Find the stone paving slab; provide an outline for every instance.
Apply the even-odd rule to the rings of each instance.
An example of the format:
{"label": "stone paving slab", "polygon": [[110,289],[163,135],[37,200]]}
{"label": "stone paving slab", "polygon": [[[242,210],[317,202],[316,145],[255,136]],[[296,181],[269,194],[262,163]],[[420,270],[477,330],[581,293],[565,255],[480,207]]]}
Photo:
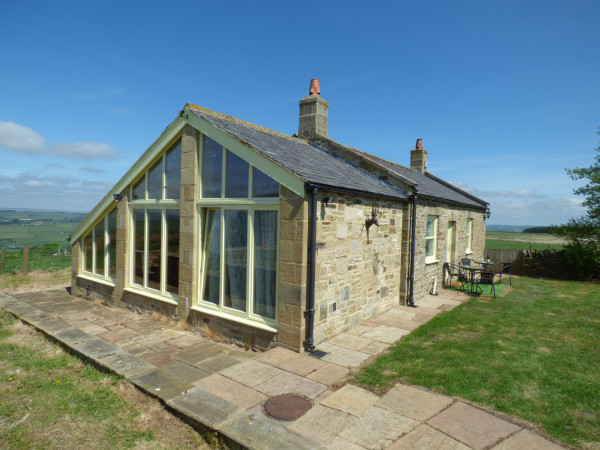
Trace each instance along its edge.
{"label": "stone paving slab", "polygon": [[344,382],[348,376],[350,372],[348,368],[332,363],[328,363],[310,374],[306,377],[317,382],[330,386],[338,385]]}
{"label": "stone paving slab", "polygon": [[103,357],[96,360],[98,364],[127,378],[131,378],[143,373],[147,373],[157,368],[156,366],[142,359],[123,351],[119,352]]}
{"label": "stone paving slab", "polygon": [[366,353],[370,355],[378,355],[382,353],[389,348],[392,344],[379,341],[374,341],[369,344],[361,349],[361,352]]}
{"label": "stone paving slab", "polygon": [[266,401],[268,397],[262,393],[223,376],[219,374],[213,374],[194,382],[194,385],[202,389],[209,391],[218,396],[245,409],[251,408]]}
{"label": "stone paving slab", "polygon": [[167,401],[167,405],[182,413],[203,425],[219,431],[228,422],[245,413],[244,409],[218,396],[197,387],[193,387],[188,391]]}
{"label": "stone paving slab", "polygon": [[283,372],[256,386],[255,389],[270,397],[290,393],[302,395],[308,398],[313,399],[328,388],[326,385],[314,381],[288,372]]}
{"label": "stone paving slab", "polygon": [[366,361],[370,356],[369,354],[335,345],[328,342],[325,342],[318,345],[317,349],[327,352],[328,354],[322,358],[322,360],[349,368],[354,367],[358,367]]}
{"label": "stone paving slab", "polygon": [[176,376],[159,368],[158,368],[132,378],[130,378],[130,381],[143,390],[154,396],[158,397],[166,401],[180,395],[184,392],[193,387],[193,385],[182,380]]}
{"label": "stone paving slab", "polygon": [[498,442],[521,429],[517,426],[483,411],[461,402],[458,402],[430,419],[427,424],[462,442],[475,449],[483,449]]}
{"label": "stone paving slab", "polygon": [[350,384],[347,384],[326,398],[321,404],[330,408],[355,416],[359,416],[365,412],[379,400],[379,397],[374,393]]}
{"label": "stone paving slab", "polygon": [[305,376],[325,365],[325,362],[313,357],[300,354],[290,350],[279,347],[277,347],[258,356],[257,359],[263,362],[279,368],[293,373],[300,376]]}
{"label": "stone paving slab", "polygon": [[72,329],[72,326],[67,322],[60,319],[52,319],[50,320],[44,320],[37,322],[35,326],[47,334],[51,335],[58,332]]}
{"label": "stone paving slab", "polygon": [[222,426],[221,432],[248,449],[267,450],[298,449],[310,449],[321,448],[320,443],[310,437],[304,436],[300,436],[290,431],[275,421],[262,415],[256,414],[246,414],[235,418]]}
{"label": "stone paving slab", "polygon": [[326,341],[338,346],[348,348],[353,350],[362,351],[360,350],[374,341],[363,337],[357,336],[347,333],[341,333]]}
{"label": "stone paving slab", "polygon": [[201,379],[210,375],[210,373],[178,361],[170,365],[164,366],[162,369],[167,372],[179,377],[184,381],[189,383],[193,383]]}
{"label": "stone paving slab", "polygon": [[161,367],[169,366],[177,361],[175,357],[178,351],[176,348],[170,347],[166,350],[160,351],[149,350],[143,353],[139,353],[139,357],[154,365]]}
{"label": "stone paving slab", "polygon": [[198,366],[202,370],[212,373],[216,373],[240,363],[241,361],[228,355],[222,354],[207,359],[202,361]]}
{"label": "stone paving slab", "polygon": [[397,384],[377,401],[376,405],[380,407],[420,421],[425,421],[446,408],[453,402],[452,398],[441,395],[431,393],[415,387]]}
{"label": "stone paving slab", "polygon": [[329,450],[364,450],[365,448],[340,437],[336,436],[326,447]]}
{"label": "stone paving slab", "polygon": [[71,328],[71,329],[63,331],[53,334],[53,338],[61,342],[66,345],[71,345],[93,338],[93,336],[80,330]]}
{"label": "stone paving slab", "polygon": [[203,361],[209,358],[226,352],[225,346],[212,342],[206,342],[194,347],[191,347],[177,354],[176,359],[190,365],[197,366]]}
{"label": "stone paving slab", "polygon": [[287,428],[307,438],[311,438],[326,444],[333,440],[337,434],[349,426],[356,418],[355,416],[333,409],[324,406],[316,405],[298,419],[290,423]]}
{"label": "stone paving slab", "polygon": [[402,435],[408,433],[419,425],[419,421],[373,406],[362,415],[339,434],[339,436],[365,448],[374,449],[383,449],[390,445]]}
{"label": "stone paving slab", "polygon": [[112,343],[131,338],[139,334],[134,330],[127,328],[123,327],[116,330],[106,331],[102,333],[97,334],[96,336],[107,341]]}
{"label": "stone paving slab", "polygon": [[248,360],[227,368],[220,371],[220,374],[246,386],[253,387],[281,373],[282,370],[265,363],[255,360]]}
{"label": "stone paving slab", "polygon": [[19,316],[28,313],[32,313],[36,311],[36,308],[33,307],[25,303],[20,303],[22,304],[15,304],[8,306],[8,310],[12,313]]}
{"label": "stone paving slab", "polygon": [[417,328],[420,324],[410,319],[406,319],[384,314],[383,314],[371,319],[374,322],[393,327],[405,330],[412,331]]}
{"label": "stone paving slab", "polygon": [[97,335],[103,333],[107,331],[107,329],[98,325],[94,323],[87,323],[79,329],[85,332],[92,335]]}
{"label": "stone paving slab", "polygon": [[[442,450],[469,450],[470,448],[465,445],[425,424],[421,424],[415,429],[399,439],[387,448],[387,450],[427,450],[431,449]],[[527,447],[522,447],[523,450],[527,449]]]}
{"label": "stone paving slab", "polygon": [[363,334],[362,337],[379,341],[390,344],[393,344],[404,336],[410,333],[410,331],[384,325],[380,325]]}
{"label": "stone paving slab", "polygon": [[78,343],[72,345],[71,347],[79,353],[86,357],[91,359],[96,360],[104,356],[119,352],[119,348],[107,342],[97,338],[93,338],[88,340]]}
{"label": "stone paving slab", "polygon": [[417,314],[416,309],[413,308],[413,311],[408,311],[404,309],[396,308],[392,308],[383,314],[396,317],[410,320],[414,318]]}
{"label": "stone paving slab", "polygon": [[492,450],[514,450],[518,449],[537,450],[558,450],[563,448],[539,436],[528,430],[522,430],[492,448]]}

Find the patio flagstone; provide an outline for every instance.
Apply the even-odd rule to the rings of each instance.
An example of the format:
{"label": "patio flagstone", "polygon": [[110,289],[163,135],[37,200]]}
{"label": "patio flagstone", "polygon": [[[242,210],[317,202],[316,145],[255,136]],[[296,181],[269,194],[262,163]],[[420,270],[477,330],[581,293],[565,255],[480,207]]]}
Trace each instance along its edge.
{"label": "patio flagstone", "polygon": [[[299,434],[316,440],[322,443],[328,443],[340,432],[356,419],[356,417],[346,413],[333,409],[324,406],[316,405],[303,415],[288,426],[289,429]],[[326,423],[328,426],[321,426]]]}
{"label": "patio flagstone", "polygon": [[224,369],[220,371],[220,374],[242,384],[249,387],[253,387],[281,373],[281,369],[272,366],[255,360],[248,360]]}
{"label": "patio flagstone", "polygon": [[381,407],[420,421],[425,421],[449,406],[453,402],[453,398],[427,392],[421,389],[415,387],[397,384],[376,402],[376,406]]}
{"label": "patio flagstone", "polygon": [[355,416],[359,416],[362,414],[379,400],[379,397],[374,393],[347,383],[346,385],[330,395],[325,400],[320,403],[323,405]]}
{"label": "patio flagstone", "polygon": [[[421,424],[415,429],[399,439],[389,446],[386,450],[427,450],[431,449],[442,450],[469,450],[470,448],[454,439],[425,424]],[[520,448],[525,449],[528,447],[514,447],[514,449]]]}
{"label": "patio flagstone", "polygon": [[521,429],[518,426],[478,409],[461,402],[458,402],[448,408],[427,421],[427,424],[462,442],[475,449],[483,449],[507,437]]}
{"label": "patio flagstone", "polygon": [[413,419],[373,406],[363,414],[339,434],[339,436],[361,446],[371,449],[383,449],[390,445],[402,435],[410,431],[418,426],[419,422]]}
{"label": "patio flagstone", "polygon": [[385,325],[380,325],[363,334],[362,337],[364,337],[375,340],[390,344],[393,344],[404,336],[410,333],[410,331]]}

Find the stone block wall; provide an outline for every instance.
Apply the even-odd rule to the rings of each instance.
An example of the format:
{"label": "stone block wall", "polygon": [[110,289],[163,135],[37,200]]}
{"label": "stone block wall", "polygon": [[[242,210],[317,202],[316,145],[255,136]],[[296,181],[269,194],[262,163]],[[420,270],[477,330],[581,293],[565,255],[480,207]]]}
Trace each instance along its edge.
{"label": "stone block wall", "polygon": [[297,195],[283,186],[280,186],[280,221],[279,254],[278,296],[277,319],[277,344],[297,351],[302,349],[306,335],[304,311],[306,311],[308,263],[308,256],[310,201]]}
{"label": "stone block wall", "polygon": [[[319,207],[317,225],[317,240],[315,314],[314,340],[316,344],[352,327],[399,304],[401,276],[402,220],[402,204],[347,195],[338,195],[331,193],[321,193],[319,197]],[[371,218],[374,209],[379,225],[372,225],[367,232],[364,221]],[[322,199],[326,194],[333,199],[326,206],[322,203]]]}
{"label": "stone block wall", "polygon": [[[417,209],[416,238],[415,273],[414,297],[415,301],[431,292],[433,277],[437,277],[438,289],[441,288],[443,277],[443,264],[446,260],[448,232],[448,221],[456,222],[455,235],[454,262],[458,262],[461,258],[468,257],[475,259],[482,259],[485,245],[485,215],[483,211],[458,205],[446,204],[419,199]],[[425,240],[428,215],[438,216],[437,241],[437,262],[426,263],[426,255]],[[471,252],[467,254],[467,222],[469,218],[473,219],[472,243]]]}

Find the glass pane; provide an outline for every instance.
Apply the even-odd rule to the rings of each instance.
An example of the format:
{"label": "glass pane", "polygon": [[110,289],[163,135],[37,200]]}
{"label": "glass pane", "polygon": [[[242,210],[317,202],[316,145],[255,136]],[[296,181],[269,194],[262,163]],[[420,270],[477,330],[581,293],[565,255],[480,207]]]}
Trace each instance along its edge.
{"label": "glass pane", "polygon": [[145,212],[142,208],[133,212],[135,213],[134,220],[134,270],[133,268],[134,276],[134,282],[140,285],[144,285],[144,222]]}
{"label": "glass pane", "polygon": [[147,272],[147,287],[160,290],[161,260],[161,248],[162,210],[147,210],[148,222],[148,235]]}
{"label": "glass pane", "polygon": [[145,176],[144,176],[134,184],[133,189],[133,200],[141,200],[145,199]]}
{"label": "glass pane", "polygon": [[226,210],[225,215],[225,281],[224,306],[242,311],[246,311],[246,296],[247,250],[247,219],[248,215],[247,211]]}
{"label": "glass pane", "polygon": [[230,151],[227,151],[226,183],[226,192],[225,196],[229,198],[248,198],[248,186],[249,164],[245,161]]}
{"label": "glass pane", "polygon": [[221,224],[221,212],[217,210],[210,210],[206,212],[205,233],[205,239],[203,247],[205,261],[204,270],[203,289],[202,300],[219,305],[220,258]]}
{"label": "glass pane", "polygon": [[275,319],[276,292],[277,260],[277,211],[256,211],[254,217],[254,313],[268,318]]}
{"label": "glass pane", "polygon": [[221,198],[222,164],[222,146],[204,134],[203,140],[202,159],[202,173],[201,177],[202,187],[202,198]]}
{"label": "glass pane", "polygon": [[253,176],[252,197],[279,197],[279,183],[259,170],[253,167]]}
{"label": "glass pane", "polygon": [[163,186],[162,171],[163,169],[162,158],[154,164],[148,172],[148,199],[163,199]]}
{"label": "glass pane", "polygon": [[165,160],[166,192],[166,198],[171,199],[180,199],[181,171],[181,142],[180,142],[167,153]]}
{"label": "glass pane", "polygon": [[428,216],[427,221],[427,229],[426,236],[430,237],[433,236],[434,236],[434,218],[430,216]]}
{"label": "glass pane", "polygon": [[179,268],[179,248],[180,214],[179,210],[169,209],[166,212],[167,240],[167,262],[166,287],[166,291],[176,295],[178,295]]}
{"label": "glass pane", "polygon": [[94,273],[100,275],[104,275],[104,219],[95,227],[95,268]]}
{"label": "glass pane", "polygon": [[117,211],[115,208],[108,216],[108,230],[109,240],[108,244],[109,260],[109,276],[116,279],[116,254],[117,232]]}
{"label": "glass pane", "polygon": [[89,272],[93,272],[93,237],[91,232],[84,238],[84,250],[85,270]]}
{"label": "glass pane", "polygon": [[432,256],[434,255],[433,250],[434,239],[427,239],[426,242],[426,256]]}

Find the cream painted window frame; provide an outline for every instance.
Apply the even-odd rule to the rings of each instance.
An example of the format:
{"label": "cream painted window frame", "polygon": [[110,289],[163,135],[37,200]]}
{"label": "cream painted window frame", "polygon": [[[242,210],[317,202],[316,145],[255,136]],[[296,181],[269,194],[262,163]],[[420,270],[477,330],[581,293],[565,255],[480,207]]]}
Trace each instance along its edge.
{"label": "cream painted window frame", "polygon": [[[83,237],[81,241],[81,254],[79,271],[78,276],[113,286],[115,285],[117,279],[110,276],[110,258],[109,251],[110,237],[108,227],[108,219],[110,214],[115,212],[116,207],[103,216],[105,217],[95,223],[88,234]],[[104,222],[104,247],[103,251],[104,267],[104,275],[100,275],[96,273],[96,242],[95,235],[97,226],[100,222]],[[92,272],[86,271],[86,263],[85,244],[88,238],[90,238],[92,242]]]}
{"label": "cream painted window frame", "polygon": [[[147,201],[138,201],[130,203],[130,224],[129,228],[130,232],[129,247],[129,272],[128,289],[136,292],[152,294],[153,297],[161,300],[166,300],[170,303],[178,303],[179,296],[166,290],[167,270],[167,255],[168,233],[166,223],[166,210],[176,210],[180,211],[180,207],[175,207],[171,203],[160,205],[147,205]],[[148,287],[148,260],[147,256],[149,240],[148,210],[161,211],[161,249],[160,290]],[[135,282],[134,263],[135,256],[134,252],[135,248],[135,212],[139,210],[144,210],[144,246],[143,269],[143,284],[141,285]],[[177,234],[180,234],[180,230],[177,230]]]}
{"label": "cream painted window frame", "polygon": [[473,229],[473,219],[468,217],[467,222],[467,235],[466,237],[467,241],[466,250],[466,254],[470,254],[474,251],[472,249]]}
{"label": "cream painted window frame", "polygon": [[[178,304],[179,296],[166,291],[167,267],[166,261],[168,240],[166,222],[166,209],[180,210],[180,199],[166,199],[166,159],[167,153],[181,143],[181,136],[166,146],[160,157],[152,160],[148,165],[142,176],[133,181],[129,187],[129,211],[129,278],[127,282],[127,290],[148,295],[154,298],[173,304]],[[161,210],[161,263],[160,286],[159,290],[147,287],[148,279],[147,254],[149,239],[148,233],[149,231],[147,210]],[[144,209],[144,233],[143,284],[141,285],[135,282],[134,264],[135,234],[134,226],[135,220],[135,211]],[[148,172],[160,159],[162,166],[162,199],[148,199]],[[133,193],[134,185],[143,177],[144,199],[133,200]],[[179,235],[180,230],[176,230]]]}
{"label": "cream painted window frame", "polygon": [[[428,215],[426,224],[425,247],[425,263],[428,264],[435,263],[439,261],[437,257],[437,238],[439,221],[439,217],[435,215]],[[430,218],[433,220],[433,236],[427,235],[428,225]],[[427,242],[432,241],[432,249],[433,255],[427,255]]]}
{"label": "cream painted window frame", "polygon": [[[192,309],[205,313],[217,316],[258,328],[273,332],[277,331],[279,271],[280,202],[280,197],[251,197],[253,182],[254,166],[238,153],[234,153],[248,163],[248,191],[247,198],[225,198],[226,186],[226,165],[228,148],[222,147],[221,184],[221,198],[201,198],[202,188],[202,151],[203,135],[199,134],[198,149],[199,179],[197,185],[199,199],[196,203],[198,218],[198,262],[196,272],[198,282],[197,303]],[[254,215],[256,211],[277,211],[277,242],[276,265],[275,319],[264,317],[254,313]],[[226,210],[248,210],[247,251],[246,312],[224,306],[224,284],[225,256],[225,228],[224,223]],[[205,251],[206,233],[204,227],[208,210],[221,210],[220,261],[219,306],[201,299],[204,288],[204,271],[207,256]]]}

